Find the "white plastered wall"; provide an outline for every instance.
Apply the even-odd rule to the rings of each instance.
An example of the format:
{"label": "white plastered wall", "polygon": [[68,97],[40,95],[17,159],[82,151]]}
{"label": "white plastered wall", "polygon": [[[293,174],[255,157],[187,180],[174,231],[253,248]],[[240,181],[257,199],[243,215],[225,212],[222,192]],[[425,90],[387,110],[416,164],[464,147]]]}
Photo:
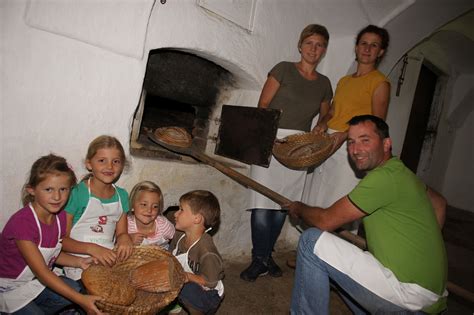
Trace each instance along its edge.
{"label": "white plastered wall", "polygon": [[[370,22],[381,21],[392,14],[374,6],[377,19],[371,19],[366,10],[359,7],[360,3],[306,0],[290,1],[258,0],[256,4],[252,33],[216,14],[199,7],[195,0],[174,0],[162,5],[157,0],[152,10],[142,54],[122,46],[116,49],[122,35],[112,26],[109,30],[113,40],[101,45],[94,40],[88,42],[80,39],[92,35],[96,40],[104,29],[96,26],[105,22],[109,12],[94,11],[94,17],[81,19],[72,15],[70,20],[85,21],[69,37],[29,26],[25,22],[26,0],[6,0],[0,2],[1,18],[1,123],[0,130],[1,150],[0,154],[1,172],[0,184],[1,194],[0,228],[4,225],[9,216],[20,207],[20,192],[32,162],[40,156],[52,152],[66,157],[79,177],[85,173],[83,160],[88,143],[99,134],[115,135],[124,145],[127,151],[132,118],[139,100],[149,49],[166,48],[181,48],[195,52],[220,64],[235,74],[241,85],[229,95],[228,104],[255,106],[267,72],[277,62],[283,60],[299,60],[296,44],[299,33],[304,26],[310,23],[320,23],[327,26],[331,34],[328,52],[318,69],[329,77],[334,87],[339,77],[346,74],[353,60],[354,33]],[[149,179],[157,182],[164,191],[166,205],[174,205],[182,193],[192,189],[209,189],[218,196],[222,207],[222,223],[219,232],[215,235],[216,243],[224,255],[239,255],[250,250],[249,212],[245,212],[247,190],[212,168],[204,165],[175,163],[131,157],[131,170],[123,174],[118,184],[129,190],[139,180]],[[294,246],[299,234],[292,228],[286,225],[281,238]],[[46,9],[42,21],[55,21],[55,11]],[[110,22],[114,25],[123,21],[118,17]],[[35,3],[54,3],[50,1],[36,0]],[[413,36],[427,36],[427,31]],[[241,172],[246,173],[247,169],[242,167]],[[404,28],[402,33],[409,34]]]}

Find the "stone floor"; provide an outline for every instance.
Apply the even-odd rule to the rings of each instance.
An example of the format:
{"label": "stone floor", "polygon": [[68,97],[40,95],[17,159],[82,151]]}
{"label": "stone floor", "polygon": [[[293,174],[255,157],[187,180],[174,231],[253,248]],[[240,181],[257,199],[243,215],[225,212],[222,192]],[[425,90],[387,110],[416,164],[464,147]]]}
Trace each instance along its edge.
{"label": "stone floor", "polygon": [[[253,283],[245,282],[239,278],[239,274],[249,264],[249,257],[243,257],[237,261],[226,261],[226,274],[225,283],[226,296],[217,314],[288,314],[289,306],[294,275],[294,271],[286,266],[286,259],[295,254],[290,250],[277,253],[273,259],[282,267],[284,274],[282,278],[273,278],[268,276],[259,278]],[[449,269],[449,280],[454,283],[474,293],[474,214],[457,209],[451,208],[447,212],[447,220],[443,232],[448,253]],[[447,315],[474,315],[474,303],[462,299],[451,293],[448,299],[448,308]],[[330,315],[352,314],[335,292],[331,292]]]}

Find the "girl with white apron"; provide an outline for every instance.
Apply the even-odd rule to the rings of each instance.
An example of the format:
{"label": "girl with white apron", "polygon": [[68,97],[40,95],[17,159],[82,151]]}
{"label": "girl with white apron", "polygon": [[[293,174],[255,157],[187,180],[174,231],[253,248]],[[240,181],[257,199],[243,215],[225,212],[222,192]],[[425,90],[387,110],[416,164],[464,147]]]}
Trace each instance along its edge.
{"label": "girl with white apron", "polygon": [[[120,197],[114,184],[113,186],[118,197],[117,201],[110,203],[103,204],[99,199],[91,194],[90,183],[90,178],[87,185],[88,187],[89,200],[85,210],[81,217],[72,228],[69,237],[77,241],[90,243],[94,243],[112,250],[114,246],[114,237],[117,223],[123,213],[123,210]],[[78,268],[66,267],[64,269],[67,277],[78,281],[81,277],[82,269]],[[87,257],[87,255],[83,255],[75,254],[79,256]]]}
{"label": "girl with white apron", "polygon": [[[0,278],[0,311],[3,312],[10,313],[18,311],[36,298],[45,288],[45,287],[36,277],[28,265],[27,265],[16,279],[12,279]],[[42,242],[42,235],[41,226],[38,217],[31,204],[29,206],[34,216],[39,232],[39,243],[38,248],[45,262],[48,266],[52,266],[59,255],[62,247],[61,238],[61,227],[59,218],[56,214],[56,221],[58,232],[58,241],[55,247],[51,248],[46,248],[41,246]]]}
{"label": "girl with white apron", "polygon": [[[189,267],[189,262],[188,258],[190,250],[198,243],[201,238],[197,239],[188,249],[186,252],[181,254],[177,255],[178,250],[180,241],[182,240],[185,235],[184,233],[179,239],[176,244],[175,248],[173,249],[172,253],[176,258],[182,266],[185,272],[193,273],[194,274],[193,270]],[[218,295],[222,298],[222,297],[224,293],[224,288],[222,280],[219,280],[215,288],[213,289],[217,290]],[[209,290],[213,290],[210,288],[204,287],[204,289]],[[210,230],[210,228],[206,231],[206,232]]]}

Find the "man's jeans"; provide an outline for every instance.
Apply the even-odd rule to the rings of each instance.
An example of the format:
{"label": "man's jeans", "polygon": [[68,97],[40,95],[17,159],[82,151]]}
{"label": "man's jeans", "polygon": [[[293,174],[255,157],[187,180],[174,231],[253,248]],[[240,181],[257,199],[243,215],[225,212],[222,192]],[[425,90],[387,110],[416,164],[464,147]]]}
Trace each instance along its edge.
{"label": "man's jeans", "polygon": [[299,241],[294,287],[292,294],[290,314],[329,314],[330,282],[335,285],[354,314],[380,314],[384,313],[401,314],[425,314],[422,312],[412,313],[378,296],[357,283],[348,276],[329,265],[314,254],[314,247],[322,232],[322,231],[316,228],[310,228],[303,233]]}
{"label": "man's jeans", "polygon": [[252,243],[253,247],[252,251],[252,255],[254,259],[256,258],[265,261],[270,257],[274,246],[277,240],[286,219],[286,212],[284,211],[265,209],[251,209],[252,212],[251,217],[251,225]]}

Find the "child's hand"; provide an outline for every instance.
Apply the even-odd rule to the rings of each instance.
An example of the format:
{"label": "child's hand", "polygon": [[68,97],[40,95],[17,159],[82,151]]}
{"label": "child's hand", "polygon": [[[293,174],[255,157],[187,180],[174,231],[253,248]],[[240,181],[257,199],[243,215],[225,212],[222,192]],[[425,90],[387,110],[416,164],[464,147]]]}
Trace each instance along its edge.
{"label": "child's hand", "polygon": [[99,264],[99,260],[93,257],[78,257],[78,267],[84,270],[86,270],[90,265],[95,264]]}
{"label": "child's hand", "polygon": [[141,245],[141,244],[146,236],[145,234],[136,232],[138,233],[134,233],[130,234],[129,235],[131,239],[133,244],[136,245]]}
{"label": "child's hand", "polygon": [[102,313],[97,307],[94,302],[98,301],[103,300],[103,298],[98,296],[88,295],[83,295],[83,301],[79,303],[78,304],[86,311],[88,315],[102,315],[107,313]]}
{"label": "child's hand", "polygon": [[188,272],[184,272],[185,277],[184,282],[185,283],[191,282],[190,281],[190,276],[194,275],[193,274]]}
{"label": "child's hand", "polygon": [[114,251],[96,244],[92,244],[95,245],[91,247],[90,251],[90,255],[96,259],[102,265],[111,267],[115,264],[117,259],[117,255]]}
{"label": "child's hand", "polygon": [[116,246],[117,254],[118,261],[123,261],[125,260],[132,254],[133,250],[133,243],[129,235],[125,233],[120,235],[117,238],[117,242]]}

